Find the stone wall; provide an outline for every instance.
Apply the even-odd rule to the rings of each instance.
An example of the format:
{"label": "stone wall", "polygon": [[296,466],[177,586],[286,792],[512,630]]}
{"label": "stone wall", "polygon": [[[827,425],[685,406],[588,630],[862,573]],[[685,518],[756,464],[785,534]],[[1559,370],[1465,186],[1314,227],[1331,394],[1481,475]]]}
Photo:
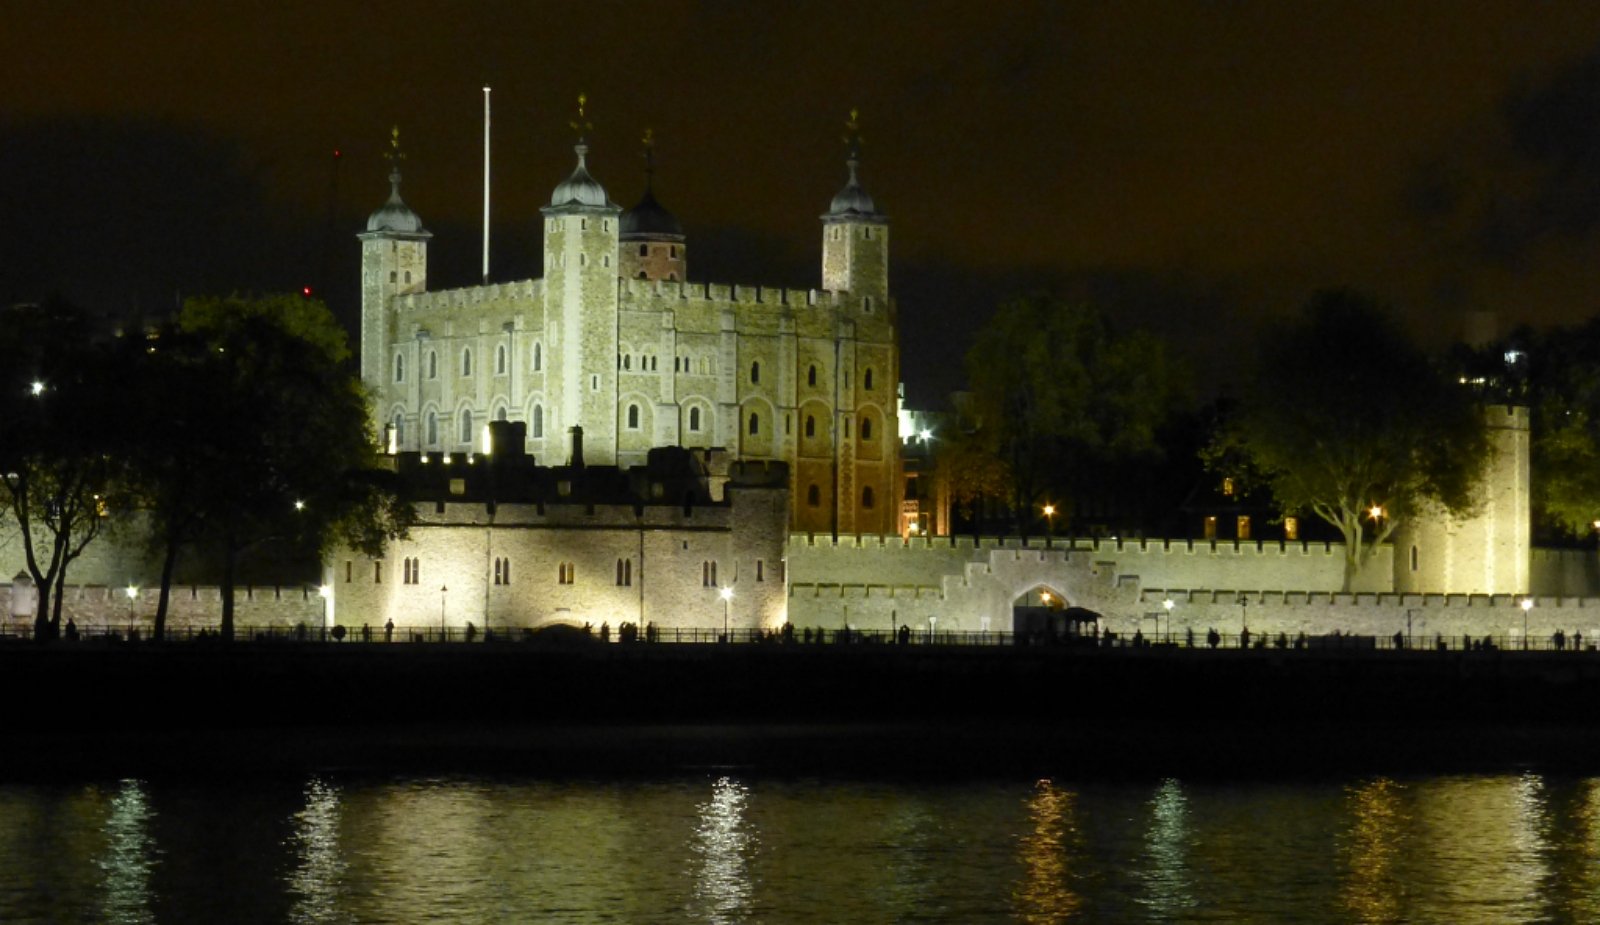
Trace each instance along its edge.
{"label": "stone wall", "polygon": [[[158,604],[159,588],[137,586],[130,598],[127,586],[69,585],[63,605],[63,618],[71,617],[84,632],[98,632],[109,629],[125,633],[130,629],[150,631]],[[301,624],[314,628],[323,625],[326,604],[315,587],[238,587],[235,592],[235,623],[238,628],[268,627],[287,630]],[[219,628],[222,603],[219,587],[181,586],[170,589],[168,627],[182,631]],[[4,631],[12,635],[31,636],[33,629],[33,589],[31,583],[0,583],[0,614],[4,614]]]}

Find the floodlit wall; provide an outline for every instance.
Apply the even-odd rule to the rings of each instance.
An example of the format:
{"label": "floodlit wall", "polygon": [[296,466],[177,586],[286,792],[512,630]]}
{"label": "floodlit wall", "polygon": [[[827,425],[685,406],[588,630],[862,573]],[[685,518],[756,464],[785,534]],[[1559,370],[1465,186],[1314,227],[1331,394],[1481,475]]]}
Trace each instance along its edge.
{"label": "floodlit wall", "polygon": [[[133,628],[147,633],[153,625],[159,594],[159,587],[137,587],[131,598],[126,586],[74,585],[68,587],[63,605],[63,622],[70,616],[84,631],[108,628],[124,633]],[[313,586],[274,587],[239,586],[235,592],[235,625],[243,630],[254,628],[288,629],[302,624],[312,629],[323,626],[326,603]],[[220,589],[214,586],[177,586],[170,589],[168,627],[177,631],[220,628],[222,603]],[[32,636],[34,617],[31,583],[0,583],[0,614],[4,615],[0,631],[19,636]]]}

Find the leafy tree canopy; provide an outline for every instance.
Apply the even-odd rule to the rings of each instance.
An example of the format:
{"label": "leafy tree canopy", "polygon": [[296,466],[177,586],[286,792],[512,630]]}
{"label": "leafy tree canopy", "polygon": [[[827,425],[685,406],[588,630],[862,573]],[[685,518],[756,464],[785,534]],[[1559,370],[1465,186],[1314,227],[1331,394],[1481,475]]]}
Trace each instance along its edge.
{"label": "leafy tree canopy", "polygon": [[1036,507],[1047,493],[1064,500],[1094,487],[1096,478],[1128,459],[1159,457],[1158,429],[1179,404],[1183,389],[1162,344],[1143,332],[1121,333],[1093,306],[1038,295],[1005,303],[979,334],[966,357],[981,443],[1004,467],[1011,480],[1011,505],[1018,531],[1025,534],[1038,515]]}
{"label": "leafy tree canopy", "polygon": [[1270,331],[1259,347],[1251,385],[1208,456],[1227,465],[1246,464],[1251,475],[1265,483],[1286,514],[1309,510],[1339,530],[1346,543],[1345,588],[1379,543],[1430,501],[1457,516],[1471,513],[1488,449],[1486,429],[1474,394],[1437,366],[1406,336],[1383,306],[1365,295],[1343,290],[1317,293],[1299,317]]}

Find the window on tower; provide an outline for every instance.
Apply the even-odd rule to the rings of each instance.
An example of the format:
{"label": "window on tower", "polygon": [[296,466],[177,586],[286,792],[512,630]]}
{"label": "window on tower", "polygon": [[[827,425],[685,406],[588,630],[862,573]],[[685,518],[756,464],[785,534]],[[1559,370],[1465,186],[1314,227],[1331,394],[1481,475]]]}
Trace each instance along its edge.
{"label": "window on tower", "polygon": [[460,425],[459,438],[460,442],[470,445],[473,439],[473,421],[471,412],[464,409],[460,414]]}
{"label": "window on tower", "polygon": [[749,422],[748,431],[750,435],[758,435],[760,427],[759,424],[759,417],[758,413],[752,412],[749,417]]}
{"label": "window on tower", "polygon": [[438,379],[438,356],[436,351],[430,351],[428,357],[428,379]]}
{"label": "window on tower", "polygon": [[507,348],[503,345],[498,345],[496,349],[496,375],[505,375],[507,371]]}
{"label": "window on tower", "polygon": [[463,377],[472,375],[472,354],[470,349],[466,349],[462,351],[461,362],[461,374]]}
{"label": "window on tower", "polygon": [[544,417],[542,405],[536,404],[533,407],[531,417],[531,436],[536,439],[540,439],[544,436],[543,432],[544,428]]}
{"label": "window on tower", "polygon": [[533,345],[532,356],[532,370],[538,372],[542,370],[542,344],[536,340]]}
{"label": "window on tower", "polygon": [[808,386],[817,386],[817,369],[815,365],[811,365],[808,370]]}
{"label": "window on tower", "polygon": [[753,361],[751,367],[750,378],[751,384],[759,384],[760,380],[760,366],[759,361]]}
{"label": "window on tower", "polygon": [[400,354],[396,354],[394,361],[394,382],[399,383],[404,382],[404,357]]}
{"label": "window on tower", "polygon": [[689,431],[697,433],[701,430],[701,409],[698,407],[690,407],[688,415],[688,427]]}

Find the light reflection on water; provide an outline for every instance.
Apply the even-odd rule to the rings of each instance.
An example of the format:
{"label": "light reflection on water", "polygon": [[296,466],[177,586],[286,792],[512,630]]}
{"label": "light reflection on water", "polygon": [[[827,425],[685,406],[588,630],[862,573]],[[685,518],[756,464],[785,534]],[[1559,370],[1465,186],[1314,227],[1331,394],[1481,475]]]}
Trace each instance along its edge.
{"label": "light reflection on water", "polygon": [[196,786],[129,781],[108,785],[37,787],[0,784],[0,921],[9,923],[376,922],[812,922],[816,921],[1087,922],[1485,923],[1600,920],[1600,781],[1528,775],[1237,785],[1175,780],[1123,785],[1009,781],[903,784],[697,776],[657,779],[543,781],[499,778],[357,781],[312,777],[292,789],[276,785]]}

